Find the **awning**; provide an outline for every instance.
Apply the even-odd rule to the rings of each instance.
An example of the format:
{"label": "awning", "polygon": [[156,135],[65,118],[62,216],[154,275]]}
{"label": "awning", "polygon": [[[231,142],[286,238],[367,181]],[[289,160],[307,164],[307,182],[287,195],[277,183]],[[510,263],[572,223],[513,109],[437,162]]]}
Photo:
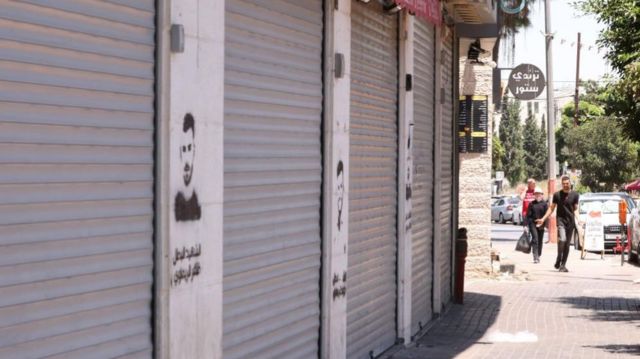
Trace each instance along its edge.
{"label": "awning", "polygon": [[625,188],[626,191],[640,191],[640,179],[638,179],[626,185]]}
{"label": "awning", "polygon": [[434,25],[439,26],[441,23],[440,0],[395,0],[395,3],[407,9],[416,16],[425,20],[433,24]]}

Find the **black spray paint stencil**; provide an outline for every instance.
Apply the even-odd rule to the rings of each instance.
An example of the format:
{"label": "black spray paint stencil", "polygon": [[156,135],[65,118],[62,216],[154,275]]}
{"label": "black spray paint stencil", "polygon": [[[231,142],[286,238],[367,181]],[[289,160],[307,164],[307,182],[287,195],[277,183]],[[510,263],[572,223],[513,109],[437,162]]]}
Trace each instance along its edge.
{"label": "black spray paint stencil", "polygon": [[201,219],[201,207],[199,203],[198,198],[192,183],[194,167],[195,151],[195,121],[193,116],[189,113],[185,115],[183,122],[183,128],[179,150],[180,154],[180,160],[184,189],[178,192],[175,198],[175,208],[174,210],[176,221],[193,221]]}
{"label": "black spray paint stencil", "polygon": [[338,222],[337,220],[338,231],[340,231],[342,223],[342,217],[341,219],[342,214],[344,199],[344,193],[345,189],[344,182],[344,166],[342,160],[339,160],[337,167],[337,184],[338,196],[337,200],[338,214]]}

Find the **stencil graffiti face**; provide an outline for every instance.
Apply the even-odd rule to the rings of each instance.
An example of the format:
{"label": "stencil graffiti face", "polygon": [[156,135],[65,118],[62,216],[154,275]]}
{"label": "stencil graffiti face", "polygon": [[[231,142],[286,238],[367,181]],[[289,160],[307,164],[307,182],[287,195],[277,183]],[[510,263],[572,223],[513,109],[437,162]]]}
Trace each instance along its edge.
{"label": "stencil graffiti face", "polygon": [[201,209],[195,188],[190,186],[193,176],[194,167],[195,147],[194,139],[195,133],[195,124],[194,117],[190,114],[186,114],[184,118],[182,133],[180,140],[180,145],[179,149],[180,157],[180,169],[184,182],[185,188],[177,193],[175,199],[175,213],[176,221],[193,221],[201,219]]}
{"label": "stencil graffiti face", "polygon": [[195,144],[194,142],[195,130],[193,118],[190,114],[186,114],[183,129],[183,133],[181,137],[180,150],[180,157],[182,170],[182,174],[185,186],[189,186],[191,182],[193,174],[193,168],[195,153]]}

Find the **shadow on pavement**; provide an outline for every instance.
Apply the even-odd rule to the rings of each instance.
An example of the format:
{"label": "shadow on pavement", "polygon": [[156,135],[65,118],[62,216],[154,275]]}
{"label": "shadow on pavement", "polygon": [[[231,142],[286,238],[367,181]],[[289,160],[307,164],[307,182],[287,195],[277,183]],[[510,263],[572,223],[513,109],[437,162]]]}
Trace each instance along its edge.
{"label": "shadow on pavement", "polygon": [[632,324],[640,323],[640,297],[633,298],[616,296],[602,297],[580,296],[574,297],[563,297],[556,300],[558,302],[570,305],[574,308],[587,310],[591,311],[584,316],[593,321],[619,322],[634,323]]}
{"label": "shadow on pavement", "polygon": [[453,305],[445,315],[421,338],[417,340],[415,347],[405,351],[400,355],[392,355],[391,359],[444,358],[452,358],[461,353],[474,344],[480,344],[479,341],[495,322],[501,308],[502,300],[500,296],[489,295],[471,292],[465,292],[464,305]]}
{"label": "shadow on pavement", "polygon": [[631,345],[613,344],[611,345],[589,346],[585,347],[592,348],[601,349],[606,351],[610,353],[619,354],[627,354],[640,355],[640,345],[633,344]]}

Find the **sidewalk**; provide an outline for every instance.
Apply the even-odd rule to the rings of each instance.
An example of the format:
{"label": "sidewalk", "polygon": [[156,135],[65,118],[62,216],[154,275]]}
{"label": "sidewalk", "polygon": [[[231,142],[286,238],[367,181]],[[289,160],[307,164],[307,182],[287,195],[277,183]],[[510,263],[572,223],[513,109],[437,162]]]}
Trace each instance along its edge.
{"label": "sidewalk", "polygon": [[588,254],[586,260],[579,260],[579,252],[572,250],[567,265],[570,273],[560,273],[553,268],[556,250],[555,244],[548,244],[544,249],[541,264],[533,264],[531,256],[513,251],[514,242],[497,243],[503,257],[507,256],[515,263],[518,272],[524,271],[518,276],[496,280],[485,280],[466,283],[465,305],[453,305],[447,314],[431,328],[427,334],[417,341],[417,345],[390,355],[392,359],[442,358],[614,358],[640,356],[640,284],[634,284],[634,280],[640,279],[640,267],[626,263],[621,268],[619,256],[607,255],[603,261],[598,254]]}

